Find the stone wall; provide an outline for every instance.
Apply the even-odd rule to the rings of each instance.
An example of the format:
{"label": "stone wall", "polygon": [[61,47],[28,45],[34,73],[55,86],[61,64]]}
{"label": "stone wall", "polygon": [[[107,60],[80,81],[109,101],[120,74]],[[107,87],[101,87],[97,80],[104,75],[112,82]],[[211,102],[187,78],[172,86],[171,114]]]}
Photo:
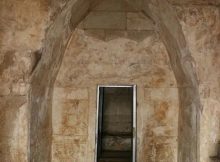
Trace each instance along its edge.
{"label": "stone wall", "polygon": [[[147,35],[143,40],[137,39],[136,35],[132,37],[126,37],[128,31],[111,31],[111,34],[104,35],[104,39],[99,39],[99,35],[85,31],[81,29],[77,29],[73,34],[55,83],[53,102],[53,133],[52,156],[52,161],[56,162],[61,161],[94,162],[96,109],[96,89],[98,84],[137,84],[137,99],[138,105],[137,109],[138,127],[138,162],[156,162],[160,161],[175,162],[177,157],[178,93],[175,79],[169,63],[169,59],[164,46],[155,34]],[[125,37],[120,35],[124,33]]]}
{"label": "stone wall", "polygon": [[37,57],[39,53],[37,51],[41,48],[42,40],[44,37],[45,23],[47,19],[48,10],[47,5],[48,7],[47,1],[25,1],[5,0],[1,0],[0,3],[0,162],[26,162],[28,159],[28,120],[29,116],[28,109],[28,101],[29,77],[35,63],[35,56]]}
{"label": "stone wall", "polygon": [[[50,29],[47,28],[50,27],[59,26],[59,22],[54,24],[55,20],[59,17],[69,0],[59,1],[61,0],[30,0],[26,1],[6,0],[2,0],[0,3],[0,106],[0,161],[14,162],[21,161],[33,161],[32,155],[33,149],[29,148],[36,148],[36,152],[35,154],[40,160],[48,162],[50,160],[45,158],[43,154],[50,154],[50,149],[46,148],[42,145],[49,141],[38,137],[30,136],[30,134],[36,135],[42,129],[38,127],[38,123],[45,123],[41,120],[45,113],[37,114],[33,114],[34,118],[30,118],[31,111],[35,112],[40,111],[40,108],[32,105],[32,102],[38,100],[29,89],[35,87],[40,92],[41,101],[51,103],[42,94],[48,80],[41,85],[37,84],[33,85],[31,79],[32,75],[36,68],[42,60],[46,61],[45,65],[49,67],[50,63],[44,58],[50,58],[48,47],[49,42],[55,41],[56,39],[47,41]],[[43,73],[41,73],[39,78],[42,80],[45,78]],[[38,146],[42,146],[44,149],[38,151]],[[62,27],[60,33],[66,29]],[[46,88],[48,89],[52,89],[52,85]],[[35,78],[35,84],[37,81],[36,76]],[[78,15],[73,17],[77,19]],[[33,100],[29,99],[31,95]],[[37,118],[37,122],[33,121]],[[51,126],[47,129],[51,130]],[[49,135],[51,139],[51,133]],[[56,34],[60,32],[57,31]],[[31,139],[33,139],[31,144]]]}
{"label": "stone wall", "polygon": [[[208,6],[199,6],[197,1],[194,5],[189,5],[195,3],[188,2],[171,2],[177,6],[175,6],[186,40],[186,42],[192,55],[194,60],[193,65],[199,80],[199,87],[202,106],[198,112],[201,113],[201,121],[200,138],[200,144],[199,149],[200,161],[205,162],[210,161],[209,156],[216,153],[216,149],[215,151],[216,144],[219,139],[219,76],[218,70],[219,68],[219,56],[218,52],[219,36],[219,8],[215,6],[217,2],[212,1],[209,7],[205,1],[204,4]],[[128,19],[130,10],[126,11],[126,16],[127,22],[121,15],[120,20],[126,22],[119,25],[121,26],[114,26],[114,22],[119,20],[114,20],[105,26],[99,22],[100,19],[104,21],[105,19],[114,15],[109,13],[98,7],[98,8],[89,15],[89,19],[85,19],[78,28],[84,29],[84,31],[78,30],[82,35],[84,34],[98,41],[110,42],[123,39],[133,40],[139,44],[145,41],[146,37],[152,37],[152,27],[151,22],[147,20],[143,23],[146,28],[129,28],[128,22],[131,20],[131,25],[140,24],[140,20],[137,24],[134,20],[138,20],[139,16],[134,19]],[[147,148],[140,149],[138,158],[142,160],[151,161],[160,161],[161,156],[156,156],[166,152],[162,150],[169,150],[169,145],[164,146],[164,138],[159,137],[153,133],[155,132],[147,131],[158,124],[153,122],[149,124],[148,122],[146,128],[141,131],[142,135],[140,136],[143,138],[141,142]],[[74,72],[74,74],[70,80],[79,84],[79,85],[87,83],[89,86],[88,80],[96,81],[94,85],[103,83],[107,79],[99,74],[100,77],[105,78],[104,80],[99,81],[98,77],[90,77],[97,73],[95,71],[93,75],[89,74],[87,78],[83,75],[90,72],[83,67],[88,63],[81,60],[82,64],[80,66],[82,71]],[[158,86],[156,89],[150,85],[149,88],[145,88],[144,97],[147,94],[154,94],[151,96],[146,98],[147,102],[150,98],[150,102],[144,105],[154,102],[161,100],[169,100],[169,96],[167,98],[162,95],[154,100],[154,96],[166,93],[167,88],[158,89]],[[94,71],[102,69],[104,74],[109,78],[115,74],[109,73],[112,67],[109,67],[105,64],[97,67],[95,64],[90,65]],[[78,45],[83,46],[82,49],[91,47],[95,51],[106,51],[99,49],[95,49],[91,46],[88,47],[87,43],[76,43],[75,48],[78,49]],[[111,81],[106,83],[122,83],[127,81]],[[130,13],[133,15],[140,15],[134,10]],[[114,9],[110,8],[110,12],[115,12]],[[188,4],[187,6],[181,7],[182,4]],[[152,117],[150,121],[156,119],[156,117]],[[80,53],[85,50],[76,50]],[[117,8],[117,13],[122,10]],[[91,131],[90,124],[87,128]],[[88,141],[95,139],[90,137]],[[166,76],[162,82],[167,80]],[[68,70],[68,72],[72,71],[73,68]],[[91,157],[92,157],[94,153],[92,150]],[[154,74],[149,75],[154,78]],[[156,137],[152,141],[152,136]],[[66,85],[72,87],[73,82],[71,85]],[[166,159],[170,159],[169,155]],[[99,26],[94,26],[95,23]],[[177,92],[176,94],[172,96],[177,96]],[[125,13],[121,13],[122,16]],[[129,83],[134,83],[133,81]]]}
{"label": "stone wall", "polygon": [[[64,103],[71,107],[83,106],[86,111],[76,113],[85,115],[89,113],[94,114],[95,103],[91,102],[95,100],[95,85],[101,83],[108,79],[110,84],[119,83],[130,83],[138,85],[139,105],[139,113],[147,118],[139,117],[139,159],[144,159],[150,161],[160,161],[161,157],[176,153],[168,153],[162,150],[168,150],[176,135],[163,126],[172,124],[170,117],[166,111],[168,106],[165,102],[170,101],[173,108],[177,101],[176,84],[168,84],[175,79],[162,70],[167,69],[171,73],[171,67],[163,64],[169,64],[169,60],[165,55],[166,51],[158,36],[153,34],[151,21],[137,13],[137,10],[121,1],[109,0],[107,5],[103,3],[92,11],[89,19],[85,20],[79,28],[84,30],[77,30],[73,35],[72,49],[67,49],[80,56],[87,56],[77,60],[82,62],[73,66],[72,62],[67,64],[69,57],[74,62],[77,57],[66,53],[64,64],[71,67],[68,71],[73,74],[65,76],[71,80],[65,80],[62,68],[59,74],[64,84],[56,84],[54,95],[54,106],[56,101],[60,108],[54,108],[57,112],[61,111]],[[31,161],[49,161],[51,133],[51,125],[43,126],[51,122],[51,109],[50,105],[53,88],[53,82],[56,76],[56,72],[62,60],[62,55],[66,49],[66,44],[75,26],[88,12],[89,0],[30,0],[26,1],[6,0],[0,0],[0,110],[0,161],[28,161],[28,155]],[[219,137],[219,96],[220,92],[219,65],[219,0],[169,0],[177,12],[186,41],[194,60],[193,66],[196,70],[199,80],[200,97],[203,108],[201,112],[200,147],[201,162],[209,162],[209,156],[216,153],[215,147]],[[87,119],[82,117],[84,122],[77,123],[83,130],[76,128],[71,124],[65,132],[72,135],[76,132],[75,136],[62,135],[54,135],[54,150],[60,148],[61,155],[64,147],[69,149],[78,148],[79,152],[64,152],[63,158],[74,157],[79,159],[83,157],[85,148],[89,146],[86,157],[93,157],[94,136],[87,136],[86,131],[93,135],[95,118],[91,117]],[[88,56],[82,53],[83,49],[97,56],[99,52],[103,54],[107,49],[108,49],[102,58],[109,57],[110,60],[117,60],[115,64],[100,62],[98,57],[94,58],[94,63],[87,63]],[[165,13],[166,9],[162,8],[160,15],[165,15],[162,23],[175,27],[176,23]],[[123,58],[129,57],[134,59],[117,59],[114,48],[123,49]],[[158,14],[154,20],[157,31],[162,35],[171,34],[158,28]],[[102,22],[98,28],[91,22],[91,18],[95,21],[99,19],[108,24],[107,29]],[[120,21],[119,25],[106,20],[113,17],[117,16],[116,21]],[[29,78],[35,71],[34,84],[30,85]],[[34,104],[39,96],[45,104]],[[56,126],[60,124],[63,115],[57,117]],[[155,16],[157,5],[148,16]],[[30,139],[32,139],[32,149],[28,150]],[[33,110],[33,118],[30,119],[29,110]],[[169,138],[165,137],[164,133],[175,135]],[[139,55],[128,55],[130,50]],[[142,58],[147,57],[149,61],[145,64]],[[121,60],[128,63],[119,67]],[[34,94],[29,91],[29,87],[35,90]],[[64,113],[72,115],[71,109]],[[82,68],[75,72],[75,66]],[[58,152],[53,158],[61,156]],[[166,38],[169,42],[172,34]],[[80,40],[74,40],[78,34]],[[142,52],[149,55],[140,56]],[[78,122],[82,120],[79,114]],[[173,140],[167,142],[164,138]],[[75,85],[68,84],[76,81]],[[88,46],[91,42],[95,46]],[[111,72],[115,68],[120,70]],[[190,118],[183,123],[187,124]],[[183,142],[186,147],[192,148]],[[88,123],[92,125],[92,127],[85,124]],[[138,59],[137,63],[132,61]],[[151,111],[145,113],[146,109]],[[30,121],[32,125],[29,130]],[[75,142],[69,144],[70,140]],[[120,79],[121,75],[125,79]],[[48,91],[48,96],[44,96]],[[52,84],[47,85],[48,81]],[[29,137],[30,133],[34,136]],[[182,48],[181,52],[186,50]],[[177,66],[172,69],[176,70]]]}
{"label": "stone wall", "polygon": [[186,7],[182,7],[180,6],[176,8],[187,42],[195,62],[195,68],[196,68],[199,81],[199,85],[201,101],[202,105],[201,116],[200,123],[201,121],[200,136],[200,162],[211,162],[209,157],[216,154],[217,150],[216,150],[218,142],[220,139],[220,74],[220,22],[220,16],[219,7],[213,6],[199,6],[193,5]]}

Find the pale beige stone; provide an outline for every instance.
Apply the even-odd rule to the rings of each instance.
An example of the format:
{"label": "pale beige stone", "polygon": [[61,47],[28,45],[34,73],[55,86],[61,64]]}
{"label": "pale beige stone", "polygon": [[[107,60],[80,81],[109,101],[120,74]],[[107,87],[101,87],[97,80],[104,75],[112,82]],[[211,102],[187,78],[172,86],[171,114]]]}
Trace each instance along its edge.
{"label": "pale beige stone", "polygon": [[54,103],[57,105],[54,105],[54,118],[55,116],[57,117],[53,119],[54,127],[53,125],[54,134],[59,135],[70,135],[74,136],[81,135],[87,135],[88,129],[88,111],[89,113],[88,101],[86,100],[65,100],[63,101],[62,99],[58,101],[54,101]]}
{"label": "pale beige stone", "polygon": [[196,5],[211,5],[209,4],[214,5],[219,5],[220,3],[220,1],[218,0],[169,0],[171,3],[175,5],[175,4],[182,5],[186,4],[191,5],[189,4],[193,5],[191,4]]}
{"label": "pale beige stone", "polygon": [[127,34],[128,38],[136,41],[142,41],[146,38],[151,36],[155,33],[153,31],[145,30],[147,31],[143,30],[139,31],[135,30],[129,30]]}
{"label": "pale beige stone", "polygon": [[[96,89],[98,84],[137,84],[137,88],[138,94],[137,98],[138,106],[138,111],[137,115],[138,119],[138,150],[138,161],[146,161],[151,155],[145,156],[147,151],[151,150],[143,145],[147,139],[146,132],[153,132],[154,136],[148,138],[151,140],[162,138],[170,142],[155,144],[157,151],[160,151],[159,144],[164,147],[170,149],[165,153],[169,153],[169,157],[163,157],[168,159],[166,160],[176,161],[177,153],[177,141],[178,107],[179,109],[178,101],[177,88],[169,88],[176,85],[174,77],[166,60],[167,58],[166,51],[159,40],[153,35],[146,37],[143,41],[138,42],[119,35],[127,33],[123,31],[109,31],[108,35],[116,38],[106,41],[98,40],[82,30],[77,29],[74,34],[72,41],[69,46],[83,42],[84,49],[79,51],[75,48],[70,48],[66,52],[61,68],[56,81],[54,95],[57,100],[53,100],[53,126],[54,134],[59,134],[62,136],[67,133],[72,137],[83,134],[87,136],[87,140],[88,147],[85,156],[88,161],[95,156],[94,147],[95,149],[95,140],[96,106]],[[79,86],[81,91],[86,88],[89,90],[88,111],[82,107],[84,114],[76,113],[73,105],[71,106],[71,101],[65,99],[68,97],[57,97],[55,95],[66,96],[66,94],[63,90],[57,93],[57,86],[62,87],[68,87],[67,89],[77,90]],[[71,126],[65,134],[59,131],[66,128],[61,121],[67,117],[67,125]],[[150,102],[146,100],[147,89],[150,90],[149,94],[151,97]],[[70,108],[68,113],[61,113],[66,109]],[[89,111],[88,120],[86,120],[85,114]],[[162,97],[166,94],[166,98]],[[160,156],[159,153],[155,157]],[[81,100],[78,101],[80,105]],[[86,133],[87,129],[88,135]]]}
{"label": "pale beige stone", "polygon": [[[219,98],[220,94],[219,81],[219,77],[215,76],[220,76],[219,57],[219,41],[218,37],[220,33],[219,26],[220,28],[219,17],[219,9],[215,7],[206,6],[202,7],[189,7],[181,8],[177,7],[178,15],[188,44],[191,51],[192,51],[192,55],[196,62],[196,69],[200,83],[199,88],[201,100],[202,108],[200,123],[201,127],[200,128],[200,162],[213,162],[209,157],[215,155],[216,155],[217,149],[216,151],[217,144],[220,138],[219,135],[219,105]],[[218,1],[209,1],[210,4],[216,2]],[[206,1],[200,3],[208,3]],[[199,4],[199,1],[195,2]]]}
{"label": "pale beige stone", "polygon": [[126,16],[124,12],[106,12],[98,11],[100,12],[95,11],[94,12],[90,12],[90,13],[86,18],[84,21],[84,28],[87,29],[125,29],[126,27]]}
{"label": "pale beige stone", "polygon": [[125,1],[123,0],[104,0],[94,8],[94,11],[125,11]]}
{"label": "pale beige stone", "polygon": [[19,83],[17,84],[13,84],[12,87],[12,93],[16,94],[17,95],[23,95],[27,94],[29,87],[29,85],[24,83]]}
{"label": "pale beige stone", "polygon": [[178,100],[178,88],[145,88],[145,96],[147,100],[159,100],[157,101],[165,99],[166,100]]}
{"label": "pale beige stone", "polygon": [[11,94],[10,93],[10,88],[9,87],[5,85],[4,87],[0,87],[0,95],[2,96]]}
{"label": "pale beige stone", "polygon": [[88,35],[96,38],[101,40],[105,40],[106,34],[104,30],[102,29],[98,30],[97,28],[96,30],[88,29],[89,30],[85,30],[85,31]]}
{"label": "pale beige stone", "polygon": [[130,30],[153,30],[154,28],[154,26],[152,20],[151,20],[145,16],[141,13],[135,12],[137,13],[132,12],[128,12],[127,15],[127,29]]}
{"label": "pale beige stone", "polygon": [[123,30],[105,30],[105,39],[106,41],[110,41],[116,39],[123,38],[127,38],[127,32]]}
{"label": "pale beige stone", "polygon": [[53,149],[52,159],[54,162],[67,161],[65,162],[74,161],[78,162],[76,161],[87,162],[85,161],[86,147],[86,137],[81,136],[75,137],[71,137],[65,136],[67,137],[58,136],[54,136],[53,138],[53,142],[52,151]]}
{"label": "pale beige stone", "polygon": [[71,90],[67,95],[67,99],[88,99],[88,90],[86,89],[73,89],[75,90]]}
{"label": "pale beige stone", "polygon": [[[167,5],[166,1],[151,1],[149,6],[137,0],[130,0],[131,4],[138,4],[131,6],[120,0],[108,0],[100,4],[96,9],[97,14],[89,15],[86,25],[87,31],[77,30],[72,34],[73,30],[92,8],[95,1],[89,0],[40,0],[36,1],[32,0],[27,1],[1,0],[0,5],[0,161],[5,162],[50,161],[52,156],[52,161],[61,162],[61,161],[90,162],[94,160],[96,111],[96,88],[98,84],[137,84],[138,92],[138,152],[138,162],[197,162],[195,156],[199,152],[200,162],[212,162],[209,157],[216,154],[219,138],[220,72],[220,35],[219,0],[168,0],[171,5]],[[140,9],[155,22],[154,27],[145,16],[137,16]],[[62,66],[57,78],[53,92],[53,85],[62,61]],[[196,118],[202,114],[199,122],[195,126]],[[32,57],[36,54],[40,55],[38,59]],[[84,29],[84,22],[81,22],[81,29]],[[179,113],[178,101],[182,107]],[[66,47],[71,35],[72,37],[66,50]],[[202,109],[197,109],[200,105],[200,99]],[[179,137],[177,138],[177,130],[179,130]],[[197,130],[198,125],[202,126]],[[199,137],[194,136],[199,133]],[[177,151],[179,156],[177,161]],[[179,144],[177,148],[177,139]],[[51,142],[53,150],[51,151]]]}
{"label": "pale beige stone", "polygon": [[57,99],[71,99],[75,100],[73,99],[79,100],[88,99],[88,92],[87,88],[62,88],[58,87],[54,89],[54,95],[55,93],[54,98]]}

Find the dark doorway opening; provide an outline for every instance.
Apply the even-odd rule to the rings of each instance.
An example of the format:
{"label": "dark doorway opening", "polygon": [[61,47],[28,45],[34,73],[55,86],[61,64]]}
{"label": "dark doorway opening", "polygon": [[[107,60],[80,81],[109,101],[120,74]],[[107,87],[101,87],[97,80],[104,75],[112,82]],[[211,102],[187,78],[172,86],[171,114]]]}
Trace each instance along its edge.
{"label": "dark doorway opening", "polygon": [[98,118],[97,127],[97,134],[96,141],[97,151],[96,162],[135,162],[136,150],[136,86],[98,86],[98,100],[97,105],[98,111],[97,120]]}

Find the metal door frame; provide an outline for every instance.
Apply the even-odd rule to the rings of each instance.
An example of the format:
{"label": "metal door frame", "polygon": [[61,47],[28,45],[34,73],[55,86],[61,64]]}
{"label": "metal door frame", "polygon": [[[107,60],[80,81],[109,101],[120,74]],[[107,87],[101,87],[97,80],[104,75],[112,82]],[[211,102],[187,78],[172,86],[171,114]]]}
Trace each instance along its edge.
{"label": "metal door frame", "polygon": [[95,162],[97,162],[98,143],[98,136],[99,118],[99,114],[100,92],[100,88],[109,88],[113,87],[117,88],[129,87],[133,88],[133,131],[132,148],[132,162],[136,162],[137,152],[137,86],[135,85],[98,85],[97,88],[97,95],[96,116],[96,126],[95,143]]}

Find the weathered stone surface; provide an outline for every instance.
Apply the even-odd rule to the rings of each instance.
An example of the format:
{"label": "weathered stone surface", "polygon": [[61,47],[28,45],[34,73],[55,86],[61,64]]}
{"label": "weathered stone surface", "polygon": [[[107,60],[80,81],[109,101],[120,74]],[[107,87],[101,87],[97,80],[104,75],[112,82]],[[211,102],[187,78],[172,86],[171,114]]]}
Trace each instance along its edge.
{"label": "weathered stone surface", "polygon": [[84,21],[84,28],[87,29],[125,29],[126,27],[126,16],[124,12],[108,12],[102,11],[98,12],[95,11],[91,12],[90,13],[86,18]]}
{"label": "weathered stone surface", "polygon": [[128,34],[128,38],[136,41],[143,41],[145,38],[154,34],[154,31],[144,31],[130,30],[129,32],[128,30],[127,36]]}
{"label": "weathered stone surface", "polygon": [[105,40],[106,36],[106,34],[105,30],[101,29],[93,29],[95,30],[91,29],[87,29],[89,30],[85,30],[85,31],[87,34],[88,35],[101,40]]}
{"label": "weathered stone surface", "polygon": [[220,67],[219,40],[220,29],[219,12],[219,8],[212,6],[206,6],[200,7],[193,6],[189,7],[177,7],[177,12],[188,44],[196,63],[196,69],[198,77],[200,83],[199,87],[202,107],[201,117],[200,124],[201,122],[200,137],[200,162],[211,162],[210,155],[215,155],[217,150],[216,149],[217,144],[220,138],[219,135],[219,105],[220,101],[219,99],[220,93],[219,82],[220,70],[219,72]]}
{"label": "weathered stone surface", "polygon": [[[58,111],[53,113],[57,120],[53,120],[54,128],[58,133],[62,133],[59,128],[63,127],[62,122],[64,117],[69,118],[63,123],[69,127],[64,132],[73,136],[53,135],[53,161],[83,161],[90,162],[94,157],[94,146],[96,99],[96,84],[121,84],[125,83],[138,84],[138,114],[142,114],[138,121],[138,143],[139,161],[158,162],[163,161],[176,161],[177,148],[176,144],[177,116],[176,88],[179,87],[180,110],[179,142],[181,143],[178,152],[183,152],[183,156],[179,155],[179,161],[185,161],[195,162],[196,147],[200,157],[200,162],[210,162],[209,156],[216,153],[215,147],[219,138],[220,73],[219,36],[219,0],[168,0],[174,7],[167,7],[166,1],[158,1],[159,5],[154,2],[148,6],[142,5],[139,0],[131,1],[139,3],[139,8],[126,5],[121,1],[110,0],[100,4],[95,11],[125,12],[129,11],[136,13],[143,6],[146,15],[150,17],[156,25],[156,29],[163,41],[163,44],[152,31],[137,31],[142,23],[130,23],[135,30],[130,31],[118,30],[92,30],[88,28],[87,32],[77,31],[73,35],[73,40],[67,51],[63,64],[67,65],[61,68],[54,93],[53,86],[59,66],[62,61],[62,55],[66,49],[66,45],[75,26],[81,21],[88,11],[90,1],[84,0],[56,0],[50,1],[44,0],[30,1],[0,0],[0,7],[0,151],[0,161],[10,161],[17,162],[35,161],[46,162],[50,161],[52,134],[52,110],[51,101],[54,94],[53,108]],[[200,98],[202,107],[200,123],[197,118],[198,98]],[[80,117],[76,119],[71,116],[72,111],[80,116],[87,115],[89,119]],[[164,44],[170,55],[172,69],[169,63],[169,59]],[[177,87],[172,71],[175,72],[178,83]],[[70,111],[61,112],[64,107],[69,107]],[[82,120],[79,129],[74,125]],[[33,79],[30,86],[29,79],[32,72]],[[79,107],[73,106],[73,102],[79,102]],[[74,130],[83,136],[74,136]],[[174,6],[177,12],[178,22],[175,17]],[[31,149],[28,150],[29,140],[31,138]],[[80,107],[85,110],[85,114],[79,111]],[[200,129],[199,137],[193,137],[194,133],[198,135]],[[195,142],[200,141],[200,145],[195,146]],[[31,109],[31,121],[28,113]],[[201,129],[194,124],[201,124]],[[31,130],[27,133],[29,123]],[[28,102],[27,99],[28,91],[30,92]],[[191,55],[184,56],[190,51]],[[141,18],[134,18],[133,22]],[[176,54],[182,54],[178,58]],[[196,82],[196,74],[199,82]],[[141,28],[147,27],[144,24]]]}
{"label": "weathered stone surface", "polygon": [[137,12],[137,9],[133,6],[132,6],[129,4],[128,4],[126,0],[102,0],[97,6],[92,9],[95,11],[116,11],[131,12]]}
{"label": "weathered stone surface", "polygon": [[96,11],[125,11],[126,7],[125,9],[126,5],[125,7],[126,3],[126,1],[122,0],[104,0],[98,4],[93,10]]}
{"label": "weathered stone surface", "polygon": [[94,31],[98,29],[100,30],[107,29],[107,33],[111,30],[113,32],[125,32],[122,30],[127,30],[138,31],[153,30],[154,28],[153,22],[147,17],[145,16],[138,10],[133,6],[132,6],[126,2],[128,1],[122,0],[104,0],[101,2],[96,6],[95,6],[89,14],[82,22],[78,27],[83,29],[92,30]]}
{"label": "weathered stone surface", "polygon": [[29,76],[32,69],[32,62],[31,57],[35,51],[41,48],[42,43],[49,16],[49,4],[47,0],[43,0],[33,1],[34,0],[26,1],[2,0],[0,3],[0,97],[0,135],[0,161],[5,162],[28,162],[29,151],[28,148],[28,132],[29,116],[28,111],[27,96]]}
{"label": "weathered stone surface", "polygon": [[26,97],[22,96],[3,96],[5,97],[0,97],[0,131],[0,160],[3,161],[27,161],[28,150],[27,149],[28,130],[27,105],[27,101]]}
{"label": "weathered stone surface", "polygon": [[61,88],[55,87],[54,90],[54,96],[53,96],[55,100],[60,99],[65,99],[80,100],[87,100],[89,98],[88,95],[88,89],[86,88],[82,89],[74,88],[75,89],[67,88]]}
{"label": "weathered stone surface", "polygon": [[[170,161],[172,162],[177,161],[177,147],[176,138],[179,131],[175,128],[178,127],[178,113],[179,109],[178,100],[178,88],[146,88],[144,91],[144,96],[146,101],[142,105],[147,108],[152,107],[154,108],[150,113],[146,110],[141,112],[143,118],[142,120],[144,126],[141,131],[141,135],[146,138],[142,138],[141,144],[139,150],[141,152],[142,160],[148,162],[148,161],[152,162],[157,161]],[[147,115],[149,119],[147,120],[143,117]],[[148,103],[148,107],[146,107]]]}
{"label": "weathered stone surface", "polygon": [[130,30],[154,30],[154,25],[152,21],[153,20],[151,20],[147,17],[141,13],[128,12],[127,15],[127,29]]}
{"label": "weathered stone surface", "polygon": [[141,31],[135,30],[126,30],[128,31],[122,30],[109,30],[97,29],[93,30],[91,29],[87,29],[89,30],[85,30],[86,35],[91,36],[99,40],[105,41],[109,41],[120,38],[125,38],[133,40],[139,42],[143,41],[146,38],[155,34],[154,31],[150,30],[139,30]]}
{"label": "weathered stone surface", "polygon": [[[86,143],[87,139],[85,136],[80,136],[74,137],[68,136],[62,137],[64,136],[55,136],[53,137],[53,141],[52,152],[53,162],[59,162],[63,161],[68,162],[75,161],[80,162],[86,162],[86,155],[87,147]],[[92,161],[91,158],[90,160]]]}
{"label": "weathered stone surface", "polygon": [[[138,161],[144,162],[151,158],[149,154],[153,147],[156,147],[157,154],[154,154],[155,158],[152,162],[156,162],[163,159],[170,161],[176,161],[177,155],[177,138],[178,102],[178,97],[175,79],[171,70],[166,50],[161,42],[155,35],[151,35],[143,40],[138,42],[128,38],[119,37],[106,41],[97,39],[82,29],[77,29],[73,34],[71,41],[65,54],[64,59],[55,84],[53,107],[53,127],[54,137],[58,134],[62,137],[68,134],[73,138],[86,136],[87,140],[87,150],[85,153],[85,159],[93,159],[95,153],[94,151],[95,145],[94,141],[95,137],[96,101],[96,90],[97,84],[137,84],[138,90],[138,141]],[[80,106],[80,102],[88,102],[88,109],[81,107],[82,110],[69,112],[72,116],[67,113],[62,113],[66,110],[75,110],[74,102],[77,102]],[[67,95],[72,92],[81,95],[86,89],[88,89],[88,95],[83,95],[80,100],[70,100]],[[164,139],[148,148],[148,140],[153,141],[162,138]],[[53,150],[53,160],[57,159],[58,153],[55,154],[56,150]],[[153,132],[153,136],[146,136],[145,132]],[[63,120],[72,126],[67,127],[63,124]],[[81,144],[73,147],[74,150],[78,150]],[[60,152],[64,152],[65,148],[61,148]],[[83,114],[77,113],[81,111],[85,112]],[[77,156],[71,160],[77,160]],[[146,95],[150,96],[147,100]],[[84,115],[89,114],[87,117]]]}
{"label": "weathered stone surface", "polygon": [[219,5],[220,3],[220,1],[218,0],[168,0],[169,2],[173,4],[184,5],[184,4],[189,5],[193,5],[191,4],[196,5]]}
{"label": "weathered stone surface", "polygon": [[75,136],[82,135],[86,136],[88,135],[87,131],[88,133],[87,127],[88,129],[88,113],[89,107],[88,100],[55,100],[54,102],[55,104],[53,114],[54,118],[53,119],[53,124],[57,125],[54,127],[53,132],[56,135],[64,135],[62,136],[69,135]]}
{"label": "weathered stone surface", "polygon": [[90,1],[85,0],[81,1],[70,0],[67,3],[59,14],[55,16],[53,23],[50,26],[45,36],[45,43],[42,52],[42,56],[41,60],[36,68],[33,73],[31,78],[31,82],[29,94],[29,98],[30,118],[30,155],[31,161],[51,161],[51,152],[52,130],[52,112],[51,108],[53,87],[56,76],[61,63],[63,54],[65,50],[72,32],[75,27],[82,19],[87,14],[91,4]]}

